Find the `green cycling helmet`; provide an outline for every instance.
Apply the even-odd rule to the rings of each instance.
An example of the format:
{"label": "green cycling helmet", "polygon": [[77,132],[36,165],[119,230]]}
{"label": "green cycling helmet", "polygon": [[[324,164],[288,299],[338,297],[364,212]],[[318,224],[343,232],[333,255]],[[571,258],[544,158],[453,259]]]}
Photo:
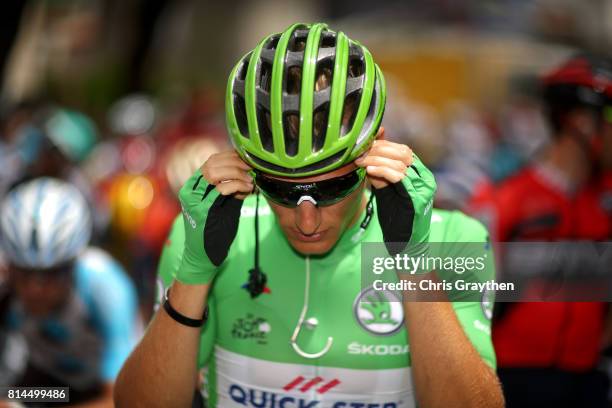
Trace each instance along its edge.
{"label": "green cycling helmet", "polygon": [[304,177],[331,171],[354,160],[368,148],[378,132],[385,106],[386,92],[383,75],[365,46],[350,39],[342,32],[330,31],[326,24],[294,24],[283,32],[268,36],[237,63],[229,76],[226,95],[226,121],[233,144],[242,159],[255,168],[269,174],[288,177]]}

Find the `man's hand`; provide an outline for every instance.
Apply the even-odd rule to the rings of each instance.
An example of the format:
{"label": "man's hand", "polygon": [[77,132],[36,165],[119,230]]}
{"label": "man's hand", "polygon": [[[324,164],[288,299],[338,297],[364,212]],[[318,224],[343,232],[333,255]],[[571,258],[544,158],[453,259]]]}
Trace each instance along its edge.
{"label": "man's hand", "polygon": [[176,278],[180,282],[188,284],[205,284],[211,282],[219,265],[224,261],[237,232],[240,210],[244,199],[253,189],[253,181],[247,172],[252,168],[242,161],[234,150],[212,155],[196,173],[182,187],[179,194],[185,229],[185,244],[181,266],[179,267]]}
{"label": "man's hand", "polygon": [[242,161],[236,151],[230,150],[211,155],[201,168],[201,173],[208,184],[216,186],[216,190],[221,194],[226,196],[233,195],[237,198],[242,200],[253,191],[253,181],[251,177],[248,173],[251,169],[249,165]]}
{"label": "man's hand", "polygon": [[413,152],[408,146],[384,140],[384,128],[380,127],[377,138],[367,152],[355,161],[355,164],[361,167],[365,167],[367,172],[369,181],[375,189],[381,189],[389,185],[401,181],[406,175],[407,168],[413,164]]}
{"label": "man's hand", "polygon": [[384,128],[380,129],[378,137],[365,155],[355,161],[358,166],[365,167],[377,201],[379,222],[382,230],[385,243],[390,254],[394,255],[403,252],[410,244],[411,256],[417,256],[426,250],[425,245],[428,241],[430,228],[432,204],[436,188],[436,184],[433,175],[423,164],[408,146],[384,140]]}

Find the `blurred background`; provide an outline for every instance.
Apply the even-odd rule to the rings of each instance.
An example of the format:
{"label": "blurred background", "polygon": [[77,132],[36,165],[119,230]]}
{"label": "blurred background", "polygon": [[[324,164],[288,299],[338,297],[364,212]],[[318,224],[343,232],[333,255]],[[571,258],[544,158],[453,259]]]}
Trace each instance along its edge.
{"label": "blurred background", "polygon": [[[93,210],[93,244],[109,252],[129,275],[138,295],[141,321],[148,321],[154,304],[156,263],[172,222],[179,210],[176,198],[178,188],[207,156],[228,146],[224,120],[224,97],[226,78],[233,64],[267,34],[284,30],[290,23],[322,21],[367,45],[386,76],[388,89],[387,108],[383,123],[388,138],[410,145],[436,173],[439,187],[436,205],[451,209],[468,209],[481,188],[501,183],[538,158],[551,142],[551,130],[543,114],[540,99],[540,75],[578,52],[587,51],[605,55],[612,52],[612,0],[401,0],[311,0],[238,0],[221,2],[186,0],[4,0],[0,20],[0,197],[20,182],[44,175],[64,179],[77,186]],[[612,195],[606,194],[607,205],[612,214]],[[0,273],[0,285],[9,273]]]}

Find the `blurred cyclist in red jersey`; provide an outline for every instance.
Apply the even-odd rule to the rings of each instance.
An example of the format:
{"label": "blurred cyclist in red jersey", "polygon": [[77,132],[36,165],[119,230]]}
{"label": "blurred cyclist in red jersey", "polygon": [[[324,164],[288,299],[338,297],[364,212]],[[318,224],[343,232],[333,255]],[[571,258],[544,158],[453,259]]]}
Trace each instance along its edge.
{"label": "blurred cyclist in red jersey", "polygon": [[[607,153],[601,152],[605,145],[608,150],[612,124],[612,62],[598,57],[581,55],[572,58],[543,77],[543,101],[553,133],[552,141],[539,160],[493,188],[482,189],[472,200],[469,210],[488,223],[494,239],[499,242],[516,241],[609,240],[612,235],[611,201],[603,188]],[[596,370],[606,318],[607,304],[591,302],[573,303],[566,302],[532,303],[500,303],[493,329],[493,338],[497,355],[500,378],[503,384],[508,407],[544,407],[607,406],[608,380]],[[612,184],[608,175],[608,192],[612,191]]]}

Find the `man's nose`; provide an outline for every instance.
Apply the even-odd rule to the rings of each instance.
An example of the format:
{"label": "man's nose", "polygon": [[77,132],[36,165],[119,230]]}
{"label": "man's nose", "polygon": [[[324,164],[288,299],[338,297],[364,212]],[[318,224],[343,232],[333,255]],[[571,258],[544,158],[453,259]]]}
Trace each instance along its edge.
{"label": "man's nose", "polygon": [[295,213],[295,220],[296,226],[300,232],[306,235],[310,235],[314,234],[317,230],[320,224],[321,220],[320,209],[310,201],[304,201],[296,208]]}

